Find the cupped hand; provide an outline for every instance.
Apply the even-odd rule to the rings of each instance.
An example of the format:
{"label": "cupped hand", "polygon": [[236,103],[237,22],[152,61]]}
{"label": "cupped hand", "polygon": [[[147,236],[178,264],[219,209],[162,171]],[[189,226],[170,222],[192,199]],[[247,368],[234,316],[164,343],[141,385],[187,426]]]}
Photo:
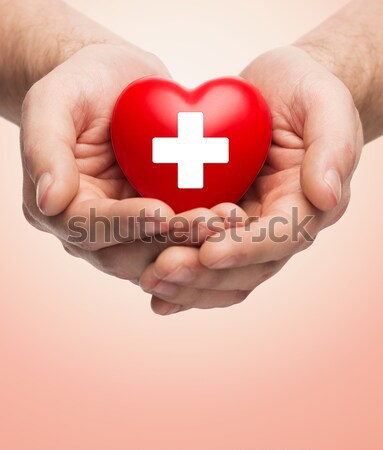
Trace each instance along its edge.
{"label": "cupped hand", "polygon": [[[161,250],[161,244],[143,242],[140,238],[143,234],[147,237],[167,229],[169,219],[174,214],[170,207],[157,200],[140,198],[123,175],[115,159],[110,140],[109,126],[113,108],[118,95],[129,83],[138,78],[151,75],[168,76],[168,72],[157,58],[131,45],[98,44],[83,48],[35,84],[27,94],[23,106],[21,133],[21,146],[24,171],[23,208],[26,217],[36,228],[52,233],[59,238],[69,253],[84,258],[106,273],[136,281],[146,266]],[[141,219],[148,219],[145,229],[136,221],[131,222],[129,218],[138,218],[141,213]],[[110,221],[111,227],[110,236],[105,235],[104,224],[100,222]],[[91,214],[101,218],[97,226],[92,227]],[[113,226],[116,222],[118,226],[118,239],[113,233]],[[76,224],[82,228],[80,235],[73,232]],[[124,240],[129,241],[129,248],[124,244]],[[70,225],[73,218],[77,220]]]}
{"label": "cupped hand", "polygon": [[[145,291],[152,293],[152,309],[159,314],[168,314],[193,308],[208,308],[229,306],[242,301],[254,288],[277,272],[296,253],[310,246],[320,230],[336,222],[346,210],[350,197],[350,181],[358,162],[363,144],[362,126],[350,92],[341,81],[302,50],[295,47],[286,47],[269,52],[256,59],[240,74],[260,89],[271,110],[273,127],[273,142],[265,166],[238,206],[230,204],[217,205],[212,211],[225,219],[230,226],[223,232],[212,236],[199,248],[170,247],[163,251],[155,261],[147,267],[140,279],[140,284]],[[235,225],[235,239],[229,214],[234,208],[241,221]]]}

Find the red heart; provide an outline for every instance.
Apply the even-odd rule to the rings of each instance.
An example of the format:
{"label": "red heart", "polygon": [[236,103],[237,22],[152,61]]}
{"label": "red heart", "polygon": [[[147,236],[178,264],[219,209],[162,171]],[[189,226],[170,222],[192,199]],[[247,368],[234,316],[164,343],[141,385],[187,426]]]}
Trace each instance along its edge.
{"label": "red heart", "polygon": [[[271,119],[267,104],[257,89],[239,77],[227,77],[208,81],[195,89],[189,90],[168,79],[157,77],[146,77],[131,83],[122,93],[116,103],[111,124],[111,136],[116,158],[123,172],[132,185],[142,196],[160,199],[167,203],[177,212],[184,211],[198,207],[211,207],[222,202],[237,202],[247,190],[257,175],[265,161],[271,140]],[[186,132],[193,136],[198,135],[191,124],[201,131],[200,136],[206,138],[229,138],[227,139],[203,139],[193,147],[181,147],[186,151],[179,153],[179,140],[152,140],[156,138],[178,138],[178,119],[186,120]],[[178,158],[194,158],[199,157],[216,161],[220,158],[220,162],[207,162],[202,165],[185,161],[182,171],[178,163],[161,163],[153,162],[153,145],[161,145],[156,148],[156,154],[165,157],[164,148],[166,152],[172,147],[172,158],[168,155],[168,159],[173,161],[175,151]],[[196,178],[198,173],[202,176],[200,187],[179,188],[178,183],[186,180],[189,187],[191,182],[187,177]],[[211,144],[216,142],[218,147],[212,151]],[[225,150],[229,160],[225,164]],[[206,147],[198,146],[202,142]],[[176,144],[174,148],[169,142]]]}

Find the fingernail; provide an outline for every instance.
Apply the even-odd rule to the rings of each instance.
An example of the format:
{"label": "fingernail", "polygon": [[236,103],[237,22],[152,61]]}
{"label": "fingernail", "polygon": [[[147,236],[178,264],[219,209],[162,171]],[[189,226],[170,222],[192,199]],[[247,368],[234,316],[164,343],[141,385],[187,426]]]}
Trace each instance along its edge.
{"label": "fingernail", "polygon": [[167,281],[175,283],[187,283],[192,281],[194,276],[192,270],[185,266],[180,266],[179,268],[165,277],[166,281]]}
{"label": "fingernail", "polygon": [[40,177],[37,183],[36,194],[36,199],[37,205],[42,213],[45,214],[46,212],[46,207],[45,202],[46,204],[46,198],[49,187],[51,186],[53,182],[53,178],[49,172],[44,172]]}
{"label": "fingernail", "polygon": [[161,281],[152,289],[151,293],[154,295],[161,297],[165,297],[170,298],[175,297],[179,290],[178,286],[172,283],[170,283],[165,281]]}
{"label": "fingernail", "polygon": [[233,256],[226,256],[219,260],[215,263],[214,264],[209,266],[210,268],[217,269],[229,268],[237,264],[237,258]]}
{"label": "fingernail", "polygon": [[342,191],[342,187],[341,180],[338,173],[334,168],[330,168],[326,173],[324,177],[324,180],[330,188],[336,200],[337,205],[338,204],[341,198]]}
{"label": "fingernail", "polygon": [[168,315],[176,313],[180,311],[181,309],[181,305],[174,305],[164,314],[167,315]]}

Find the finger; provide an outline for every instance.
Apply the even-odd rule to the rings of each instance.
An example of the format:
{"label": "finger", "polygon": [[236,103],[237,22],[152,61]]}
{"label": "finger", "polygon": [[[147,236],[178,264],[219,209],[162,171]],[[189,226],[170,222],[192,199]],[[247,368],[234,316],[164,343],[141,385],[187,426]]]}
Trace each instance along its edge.
{"label": "finger", "polygon": [[83,184],[82,188],[76,198],[64,212],[54,217],[48,217],[42,214],[37,206],[33,193],[33,187],[29,175],[24,173],[23,194],[23,208],[24,214],[29,222],[38,228],[53,234],[63,241],[91,251],[137,239],[148,240],[154,235],[160,233],[165,234],[168,230],[170,218],[174,215],[173,210],[161,201],[137,197],[121,200],[115,200],[96,197],[94,191]]}
{"label": "finger", "polygon": [[52,232],[64,240],[87,250],[93,251],[138,239],[150,242],[157,239],[154,235],[159,235],[158,241],[162,242],[160,236],[169,231],[169,222],[174,213],[168,205],[158,200],[137,197],[123,200],[97,199],[81,200],[81,195],[78,201],[73,202],[61,215],[50,218],[49,222]]}
{"label": "finger", "polygon": [[198,289],[211,289],[213,286],[215,290],[252,290],[266,280],[279,271],[288,260],[274,261],[262,264],[255,264],[239,268],[225,269],[217,270],[206,268],[199,260],[199,250],[195,248],[185,247],[170,247],[163,251],[158,257],[155,262],[146,269],[141,278],[141,283],[144,289],[149,288],[157,283],[161,280],[166,282]]}
{"label": "finger", "polygon": [[200,262],[205,266],[212,269],[219,269],[248,266],[248,265],[265,263],[271,261],[280,261],[308,247],[313,241],[319,228],[320,217],[313,214],[313,207],[306,201],[298,208],[292,208],[291,215],[270,216],[261,218],[259,221],[253,222],[246,226],[234,229],[226,230],[224,234],[217,239],[213,236],[207,239],[201,247],[199,255]]}
{"label": "finger", "polygon": [[200,246],[206,239],[206,238],[214,234],[221,233],[225,228],[224,220],[212,210],[205,208],[197,208],[176,215],[169,220],[169,232],[165,239],[167,243],[172,243],[175,245],[183,245]]}
{"label": "finger", "polygon": [[39,86],[33,87],[26,97],[23,107],[21,134],[21,151],[24,165],[36,188],[36,202],[43,214],[49,216],[57,215],[67,207],[77,193],[79,182],[79,173],[73,153],[76,140],[76,130],[69,109],[63,101],[53,101],[58,92],[43,91]]}
{"label": "finger", "polygon": [[171,303],[160,298],[155,296],[152,296],[151,301],[151,307],[153,312],[159,315],[170,315],[178,312],[185,311],[189,309],[191,309],[191,307],[183,307],[183,306]]}
{"label": "finger", "polygon": [[328,99],[328,95],[316,95],[307,106],[307,117],[304,129],[304,143],[307,149],[301,169],[301,185],[306,196],[316,207],[323,211],[330,211],[339,203],[342,196],[342,187],[352,174],[359,158],[363,139],[358,114],[350,94],[342,85],[334,89],[333,82],[329,92],[334,92],[333,101]]}
{"label": "finger", "polygon": [[[158,238],[150,241],[141,239],[124,243],[97,249],[87,250],[81,246],[71,244],[66,240],[61,240],[66,251],[70,254],[84,259],[100,270],[107,274],[132,281],[136,283],[148,265],[155,260],[158,255],[167,248],[175,244],[168,237],[164,235],[165,239]],[[187,220],[187,224],[192,223],[194,219],[204,215],[208,217],[213,213],[201,209],[187,212],[183,217]],[[182,242],[178,245],[190,245],[189,236],[186,242]],[[201,236],[204,240],[205,235],[203,230]],[[140,201],[143,199],[135,199]]]}
{"label": "finger", "polygon": [[235,204],[226,202],[227,203],[221,203],[211,208],[211,211],[219,217],[221,217],[224,223],[224,228],[227,228],[240,226],[244,226],[249,217],[245,211],[239,206]]}
{"label": "finger", "polygon": [[156,241],[169,244],[180,245],[200,245],[207,237],[224,229],[223,220],[212,211],[205,208],[199,208],[174,216],[173,210],[166,204],[158,200],[137,197],[121,200],[108,199],[95,197],[93,188],[87,185],[87,181],[82,179],[79,193],[66,210],[61,214],[54,217],[47,217],[42,214],[37,207],[35,199],[31,197],[31,183],[27,175],[24,179],[24,202],[29,216],[33,218],[34,222],[38,223],[61,239],[89,250],[95,251],[106,246],[111,246],[136,239],[147,239],[154,236]]}
{"label": "finger", "polygon": [[154,294],[151,301],[152,310],[157,314],[166,315],[188,310],[192,308],[203,309],[207,309],[228,307],[242,302],[249,294],[249,292],[241,291],[224,291],[202,290],[187,288],[180,288],[177,296],[169,300],[163,300],[165,299]]}
{"label": "finger", "polygon": [[137,284],[140,277],[148,265],[153,262],[163,249],[166,248],[166,244],[156,243],[158,242],[149,243],[144,241],[136,240],[136,241],[104,248],[96,251],[88,251],[81,248],[62,241],[63,246],[70,255],[84,259],[99,270],[109,275],[130,281]]}

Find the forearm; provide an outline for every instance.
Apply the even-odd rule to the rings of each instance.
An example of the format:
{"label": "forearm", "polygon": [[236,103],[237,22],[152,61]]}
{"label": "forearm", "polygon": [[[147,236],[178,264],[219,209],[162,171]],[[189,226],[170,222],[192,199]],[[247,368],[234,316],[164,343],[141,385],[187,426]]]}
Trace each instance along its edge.
{"label": "forearm", "polygon": [[354,0],[318,27],[297,41],[295,45],[307,51],[315,59],[324,65],[344,82],[351,92],[360,114],[364,130],[365,141],[368,142],[383,134],[383,2],[376,0]]}
{"label": "forearm", "polygon": [[26,93],[33,84],[82,47],[95,43],[123,43],[123,40],[71,8],[59,0],[0,0],[0,114],[13,122],[18,123],[20,119],[21,106]]}

